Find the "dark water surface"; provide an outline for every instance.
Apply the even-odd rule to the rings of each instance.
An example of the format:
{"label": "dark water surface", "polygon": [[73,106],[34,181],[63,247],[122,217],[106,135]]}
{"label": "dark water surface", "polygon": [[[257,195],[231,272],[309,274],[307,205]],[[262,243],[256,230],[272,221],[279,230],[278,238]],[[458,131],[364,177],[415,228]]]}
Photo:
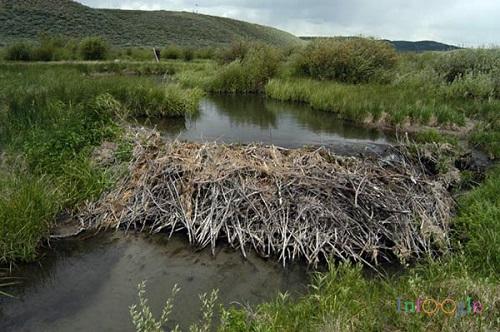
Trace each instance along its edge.
{"label": "dark water surface", "polygon": [[168,137],[191,141],[215,141],[227,143],[256,143],[272,144],[289,148],[317,145],[323,145],[346,150],[383,145],[392,142],[393,138],[382,131],[363,127],[340,119],[333,113],[314,110],[305,105],[274,101],[261,96],[254,95],[242,96],[231,96],[224,95],[206,97],[200,105],[200,113],[189,119],[166,119],[142,124],[155,126]]}
{"label": "dark water surface", "polygon": [[219,289],[219,302],[228,305],[234,302],[254,304],[273,299],[280,291],[288,291],[294,294],[304,293],[308,280],[306,269],[297,265],[284,269],[279,263],[262,259],[250,253],[246,261],[239,252],[220,246],[213,257],[210,250],[194,251],[183,237],[174,237],[168,241],[166,235],[145,236],[119,233],[105,234],[83,241],[61,241],[38,263],[21,267],[15,274],[23,278],[23,286],[9,291],[18,298],[0,298],[0,331],[134,331],[129,315],[129,306],[137,302],[137,283],[147,279],[147,295],[154,313],[159,316],[162,305],[170,295],[173,286],[177,284],[182,288],[176,297],[174,310],[171,316],[172,322],[184,327],[199,319],[200,302],[198,295],[209,292],[213,289]]}

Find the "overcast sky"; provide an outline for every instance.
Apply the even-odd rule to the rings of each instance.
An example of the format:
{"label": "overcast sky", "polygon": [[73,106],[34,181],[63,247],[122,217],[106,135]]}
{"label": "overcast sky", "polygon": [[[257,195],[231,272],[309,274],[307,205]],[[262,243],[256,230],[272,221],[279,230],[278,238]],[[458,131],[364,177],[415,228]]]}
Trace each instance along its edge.
{"label": "overcast sky", "polygon": [[363,35],[396,40],[433,40],[465,46],[500,45],[500,0],[273,0],[222,0],[218,1],[198,0],[193,1],[187,0],[77,0],[92,7],[152,10],[183,10],[233,18],[276,27],[301,36]]}

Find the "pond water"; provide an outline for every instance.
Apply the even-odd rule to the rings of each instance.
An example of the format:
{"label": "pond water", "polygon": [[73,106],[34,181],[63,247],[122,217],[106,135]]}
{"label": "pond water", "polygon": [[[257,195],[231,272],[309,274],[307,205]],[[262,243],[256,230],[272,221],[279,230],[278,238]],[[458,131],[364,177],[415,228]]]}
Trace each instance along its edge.
{"label": "pond water", "polygon": [[213,257],[210,250],[194,251],[183,237],[174,237],[168,241],[165,235],[148,236],[119,233],[103,234],[84,241],[60,241],[40,262],[22,267],[16,272],[23,284],[20,288],[8,290],[18,298],[0,298],[0,331],[134,331],[129,314],[129,306],[137,302],[137,283],[147,279],[147,296],[155,314],[159,316],[162,305],[170,295],[172,287],[176,284],[182,288],[176,298],[175,307],[171,316],[172,325],[177,324],[184,328],[201,317],[199,295],[219,288],[219,303],[227,305],[233,303],[254,304],[273,299],[281,290],[296,294],[304,292],[308,283],[307,270],[297,265],[283,268],[279,263],[262,259],[251,254],[246,261],[239,252],[220,245]]}
{"label": "pond water", "polygon": [[335,149],[344,150],[358,150],[383,146],[393,141],[392,136],[380,130],[366,128],[340,119],[333,113],[314,110],[305,105],[279,102],[255,95],[239,96],[222,95],[206,97],[201,103],[199,113],[189,119],[164,119],[151,122],[146,120],[140,124],[155,126],[167,137],[191,141],[215,141],[227,143],[256,143],[272,144],[289,148],[322,145]]}
{"label": "pond water", "polygon": [[[137,283],[148,279],[148,297],[157,316],[161,306],[169,295],[175,283],[181,287],[172,316],[172,323],[185,327],[199,318],[199,295],[218,287],[220,302],[227,305],[233,303],[254,304],[275,298],[279,291],[287,291],[296,294],[304,291],[309,281],[307,271],[297,263],[284,269],[277,261],[267,261],[250,254],[246,261],[238,251],[221,246],[213,257],[208,249],[196,253],[182,237],[175,237],[169,240],[163,235],[145,237],[120,233],[105,234],[85,240],[56,241],[53,248],[46,253],[46,257],[37,263],[20,267],[16,272],[23,284],[11,291],[17,298],[0,298],[0,331],[133,331],[128,308],[137,301]],[[382,151],[393,139],[382,131],[363,128],[337,118],[335,114],[315,111],[304,105],[277,102],[258,96],[214,96],[202,100],[199,114],[189,119],[167,119],[144,124],[157,127],[167,138],[194,141],[216,141],[228,143],[249,143],[256,142],[287,147],[298,147],[308,145],[324,145],[337,152],[347,154]]]}

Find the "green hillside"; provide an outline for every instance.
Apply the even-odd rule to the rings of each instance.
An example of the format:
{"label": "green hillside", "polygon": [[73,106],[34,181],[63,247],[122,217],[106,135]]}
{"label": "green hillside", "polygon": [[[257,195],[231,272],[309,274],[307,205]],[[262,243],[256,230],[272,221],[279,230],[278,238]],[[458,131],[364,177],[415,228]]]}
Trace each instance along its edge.
{"label": "green hillside", "polygon": [[286,46],[301,43],[300,39],[286,32],[272,28],[231,19],[185,12],[161,11],[141,11],[106,9],[94,9],[70,0],[0,0],[0,45],[5,45],[15,41],[24,40],[36,40],[40,33],[79,38],[91,35],[99,35],[104,37],[115,46],[164,46],[168,44],[176,44],[180,46],[213,46],[226,44],[237,39],[245,39],[258,40],[280,46]]}

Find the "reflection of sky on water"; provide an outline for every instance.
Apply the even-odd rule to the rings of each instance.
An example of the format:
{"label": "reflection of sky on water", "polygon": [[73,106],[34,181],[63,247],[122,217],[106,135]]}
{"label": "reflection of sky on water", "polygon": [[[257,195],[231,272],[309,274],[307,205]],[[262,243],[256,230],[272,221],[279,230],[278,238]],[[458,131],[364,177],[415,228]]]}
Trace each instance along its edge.
{"label": "reflection of sky on water", "polygon": [[335,114],[331,113],[312,110],[305,105],[277,102],[258,96],[212,96],[202,101],[200,108],[200,113],[193,118],[187,120],[181,119],[164,119],[154,123],[167,137],[193,141],[215,141],[230,143],[248,143],[257,142],[288,147],[297,147],[305,145],[330,145],[356,143],[386,143],[392,140],[381,131],[359,127],[351,123],[339,119]]}

